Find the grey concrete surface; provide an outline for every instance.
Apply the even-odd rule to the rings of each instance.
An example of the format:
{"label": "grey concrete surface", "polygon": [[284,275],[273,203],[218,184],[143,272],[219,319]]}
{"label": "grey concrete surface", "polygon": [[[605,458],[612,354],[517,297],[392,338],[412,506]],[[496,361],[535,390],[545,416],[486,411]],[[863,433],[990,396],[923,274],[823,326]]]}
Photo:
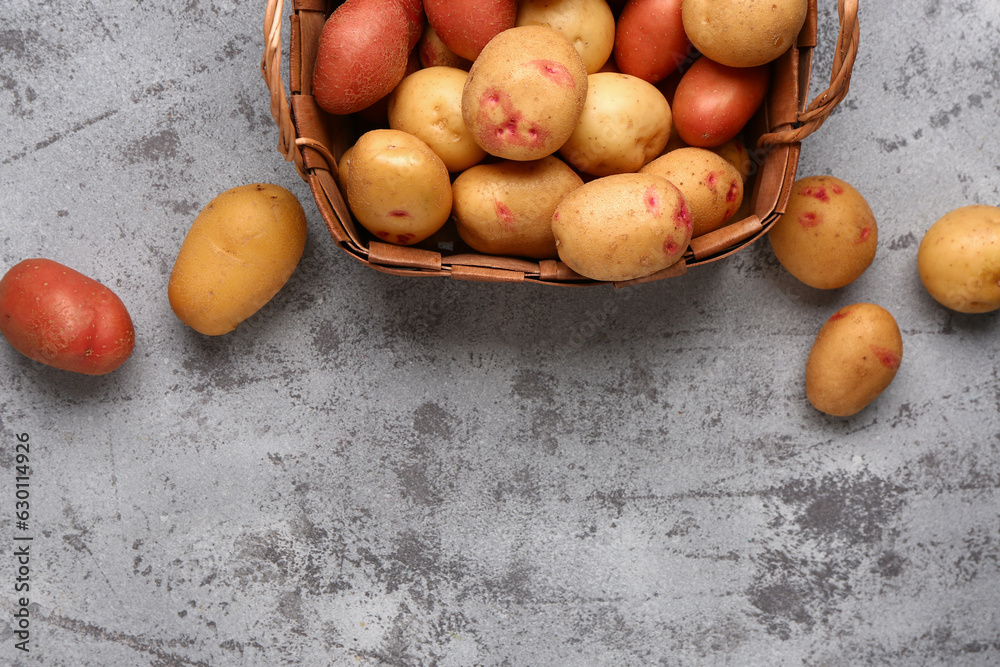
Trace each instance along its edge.
{"label": "grey concrete surface", "polygon": [[[799,175],[830,173],[859,187],[876,213],[881,232],[877,260],[858,282],[830,293],[806,289],[781,269],[765,242],[683,277],[627,290],[472,284],[388,277],[353,262],[332,244],[303,182],[279,154],[260,71],[264,3],[242,0],[12,2],[0,31],[0,259],[5,268],[27,257],[50,256],[106,283],[125,300],[137,325],[137,351],[117,373],[94,380],[45,368],[0,345],[0,663],[11,665],[429,665],[449,666],[618,665],[994,665],[1000,663],[1000,325],[996,315],[962,316],[944,311],[922,289],[914,266],[923,230],[951,208],[999,201],[1000,5],[986,0],[861,2],[862,46],[849,99],[805,145]],[[230,335],[208,339],[181,326],[166,303],[166,282],[179,244],[197,211],[223,189],[253,181],[277,182],[299,195],[310,217],[307,251],[290,283],[265,309]],[[815,412],[804,398],[804,361],[818,327],[838,306],[870,300],[891,309],[904,332],[905,358],[894,384],[855,418],[833,419]],[[30,652],[18,651],[15,535],[15,438],[30,433]],[[822,0],[814,92],[828,76],[837,21],[835,2]]]}

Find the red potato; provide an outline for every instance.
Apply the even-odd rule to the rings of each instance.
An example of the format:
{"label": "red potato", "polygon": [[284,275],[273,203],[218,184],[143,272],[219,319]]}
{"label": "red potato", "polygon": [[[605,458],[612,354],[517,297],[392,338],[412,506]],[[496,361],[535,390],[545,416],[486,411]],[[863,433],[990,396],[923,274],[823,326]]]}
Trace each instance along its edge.
{"label": "red potato", "polygon": [[770,84],[770,69],[768,65],[746,68],[735,68],[722,65],[702,56],[683,75],[674,94],[672,109],[675,126],[682,140],[690,146],[712,148],[720,145],[736,136],[751,118],[763,102]]}
{"label": "red potato", "polygon": [[425,24],[426,23],[422,0],[398,0],[407,16],[409,29],[408,34],[408,50],[412,50],[419,41],[423,33]]}
{"label": "red potato", "polygon": [[[389,102],[392,92],[381,98],[374,103],[356,112],[356,116],[373,126],[385,125],[388,121],[388,112]],[[407,61],[407,66],[404,72],[403,79],[421,69],[422,65],[419,58],[418,50],[414,49],[410,54]]]}
{"label": "red potato", "polygon": [[499,33],[515,26],[517,7],[517,0],[424,0],[424,8],[427,21],[441,39],[455,54],[473,62],[488,42]]}
{"label": "red potato", "polygon": [[651,83],[657,83],[691,60],[693,53],[691,44],[684,30],[681,14],[682,0],[627,0],[616,25],[614,56],[620,71],[643,79]]}
{"label": "red potato", "polygon": [[348,0],[332,13],[324,25],[318,44],[313,77],[313,91],[317,104],[328,113],[343,115],[360,111],[388,95],[405,75],[411,37],[411,22],[402,3],[377,0]]}
{"label": "red potato", "polygon": [[27,259],[12,267],[0,280],[0,333],[17,350],[31,359],[58,369],[89,375],[103,375],[116,370],[128,359],[133,350],[135,337],[133,324],[125,305],[109,288],[68,267],[49,259]]}

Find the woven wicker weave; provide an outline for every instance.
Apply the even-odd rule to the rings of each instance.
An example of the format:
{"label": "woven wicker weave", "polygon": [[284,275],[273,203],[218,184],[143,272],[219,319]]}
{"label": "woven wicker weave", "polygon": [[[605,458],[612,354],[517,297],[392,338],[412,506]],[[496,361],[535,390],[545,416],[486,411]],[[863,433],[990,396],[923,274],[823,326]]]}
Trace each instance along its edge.
{"label": "woven wicker weave", "polygon": [[[396,275],[437,277],[494,282],[534,282],[556,285],[590,285],[599,283],[581,277],[557,260],[533,260],[480,254],[465,248],[457,236],[435,236],[420,246],[396,246],[377,241],[354,221],[338,185],[337,160],[357,137],[348,118],[333,116],[319,109],[311,94],[311,81],[318,40],[327,16],[340,2],[336,0],[294,0],[289,22],[289,95],[281,73],[283,0],[269,0],[265,11],[265,49],[260,66],[271,96],[271,112],[279,130],[278,149],[308,184],[320,213],[335,242],[349,255],[374,269]],[[693,240],[682,261],[661,272],[616,286],[652,281],[685,273],[687,269],[732,255],[761,238],[784,211],[796,173],[802,140],[820,127],[847,94],[859,42],[858,0],[838,0],[840,26],[829,88],[808,104],[813,49],[817,46],[817,0],[810,0],[807,19],[795,46],[773,63],[772,84],[766,101],[744,133],[755,169],[747,188],[752,192],[743,218]]]}

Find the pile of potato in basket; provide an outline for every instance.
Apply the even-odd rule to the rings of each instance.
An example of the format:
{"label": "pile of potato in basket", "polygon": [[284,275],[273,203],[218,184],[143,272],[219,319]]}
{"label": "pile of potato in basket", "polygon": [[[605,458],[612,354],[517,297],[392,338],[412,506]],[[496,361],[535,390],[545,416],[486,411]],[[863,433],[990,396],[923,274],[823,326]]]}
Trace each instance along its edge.
{"label": "pile of potato in basket", "polygon": [[793,44],[807,16],[808,0],[748,3],[731,0],[578,0],[564,1],[348,0],[330,13],[319,41],[311,84],[317,104],[331,115],[355,114],[377,128],[363,132],[339,161],[340,185],[354,218],[377,239],[402,246],[421,243],[452,219],[462,240],[481,254],[559,260],[581,276],[598,281],[627,281],[651,275],[681,260],[692,238],[726,225],[740,210],[752,164],[739,134],[767,97],[772,63]]}

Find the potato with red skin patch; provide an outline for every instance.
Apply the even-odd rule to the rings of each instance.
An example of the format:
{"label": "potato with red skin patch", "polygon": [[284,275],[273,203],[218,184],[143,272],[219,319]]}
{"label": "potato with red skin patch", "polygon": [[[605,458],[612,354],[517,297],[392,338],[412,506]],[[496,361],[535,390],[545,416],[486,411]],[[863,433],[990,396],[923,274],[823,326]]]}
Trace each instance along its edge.
{"label": "potato with red skin patch", "polygon": [[444,162],[425,142],[408,133],[391,129],[377,129],[364,133],[352,147],[345,189],[348,204],[357,221],[380,240],[399,245],[410,245],[420,242],[438,231],[448,219],[452,205],[452,190],[449,172]]}
{"label": "potato with red skin patch", "polygon": [[130,356],[134,348],[135,334],[132,320],[123,302],[109,288],[66,266],[48,259],[38,258],[22,261],[7,271],[0,281],[0,334],[20,353],[33,360],[58,369],[88,375],[103,375],[118,369]]}
{"label": "potato with red skin patch", "polygon": [[771,228],[768,234],[771,247],[782,266],[803,283],[819,289],[834,289],[846,286],[861,276],[872,263],[877,249],[878,229],[874,213],[862,195],[850,184],[831,176],[808,176],[794,182],[786,211]]}
{"label": "potato with red skin patch", "polygon": [[342,115],[358,112],[374,104],[389,94],[403,77],[406,71],[409,53],[411,22],[401,3],[376,0],[348,0],[333,11],[324,24],[318,43],[312,82],[316,103],[328,113]]}
{"label": "potato with red skin patch", "polygon": [[930,227],[922,239],[918,250],[917,265],[921,281],[927,291],[938,303],[956,312],[969,313],[985,313],[1000,309],[1000,208],[986,205],[969,205],[951,211],[943,216]]}
{"label": "potato with red skin patch", "polygon": [[691,60],[693,52],[691,44],[683,28],[681,0],[629,0],[625,5],[617,21],[614,50],[615,60],[621,72],[638,77],[651,83],[657,83],[665,79]]}
{"label": "potato with red skin patch", "polygon": [[668,152],[644,166],[640,171],[661,176],[673,183],[683,194],[690,208],[693,220],[692,237],[697,237],[724,226],[739,209],[743,201],[744,192],[742,175],[725,159],[710,150],[694,147],[687,147]]}
{"label": "potato with red skin patch", "polygon": [[813,407],[828,415],[842,417],[850,416],[858,413],[883,393],[896,376],[902,360],[903,343],[899,327],[891,314],[885,309],[873,303],[857,303],[840,309],[829,318],[819,331],[809,353],[806,365],[806,395]]}
{"label": "potato with red skin patch", "polygon": [[548,26],[531,25],[510,28],[490,41],[473,64],[463,93],[462,110],[464,121],[481,147],[494,156],[515,160],[534,160],[550,155],[560,148],[575,128],[587,96],[587,72],[579,53],[564,36]]}
{"label": "potato with red skin patch", "polygon": [[674,124],[681,139],[690,146],[712,148],[723,144],[739,134],[763,103],[770,84],[770,67],[735,68],[720,64],[702,56],[683,74],[674,93],[672,104]]}
{"label": "potato with red skin patch", "polygon": [[427,21],[444,44],[457,55],[470,61],[475,61],[488,42],[503,31],[514,27],[517,13],[517,0],[424,0],[424,10]]}
{"label": "potato with red skin patch", "polygon": [[573,270],[583,276],[598,281],[625,281],[645,277],[671,266],[682,259],[691,239],[692,221],[690,212],[682,193],[666,179],[653,174],[629,173],[601,177],[586,183],[566,196],[557,206],[552,218],[552,227],[560,259]]}
{"label": "potato with red skin patch", "polygon": [[520,0],[515,25],[545,25],[558,31],[569,40],[580,54],[588,73],[599,71],[608,61],[612,53],[615,41],[615,18],[610,8],[605,0],[562,0],[555,2],[548,0]]}
{"label": "potato with red skin patch", "polygon": [[682,19],[684,31],[699,52],[717,62],[733,67],[755,67],[772,62],[792,46],[804,24],[809,6],[808,0],[774,0],[750,2],[743,0],[683,0]]}
{"label": "potato with red skin patch", "polygon": [[583,185],[582,177],[555,156],[548,156],[534,161],[503,161],[475,166],[459,174],[453,184],[453,217],[460,237],[475,250],[487,254],[517,256],[548,260],[557,256],[551,221],[555,208],[566,195]]}
{"label": "potato with red skin patch", "polygon": [[588,76],[587,95],[583,110],[572,133],[559,149],[560,155],[575,168],[592,176],[603,176],[637,171],[664,151],[671,133],[672,117],[670,106],[656,87],[640,78],[621,73],[599,72]]}

